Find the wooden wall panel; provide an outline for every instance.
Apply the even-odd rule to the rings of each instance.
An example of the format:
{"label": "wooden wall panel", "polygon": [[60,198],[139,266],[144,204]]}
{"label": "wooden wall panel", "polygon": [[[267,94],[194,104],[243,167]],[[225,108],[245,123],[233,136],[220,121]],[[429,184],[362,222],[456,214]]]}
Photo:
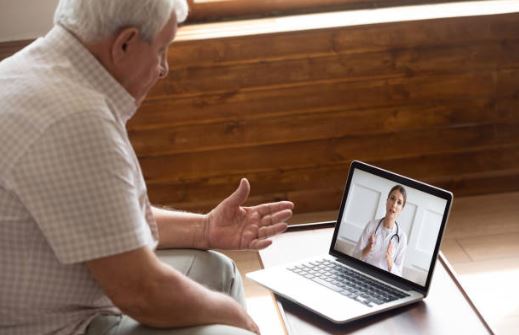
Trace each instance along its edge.
{"label": "wooden wall panel", "polygon": [[152,181],[165,181],[178,178],[178,171],[182,171],[181,177],[190,179],[202,177],[282,169],[341,164],[353,159],[371,161],[383,158],[392,159],[412,156],[417,157],[445,152],[462,152],[471,148],[475,149],[502,146],[509,144],[519,144],[519,123],[506,123],[502,124],[487,124],[462,127],[421,129],[413,131],[406,131],[384,134],[353,135],[340,138],[259,146],[252,148],[232,148],[189,153],[140,158],[146,179]]}
{"label": "wooden wall panel", "polygon": [[[252,37],[233,37],[221,39],[175,41],[170,50],[170,62],[177,68],[207,65],[217,65],[238,62],[252,62],[260,60],[266,61],[279,59],[302,58],[323,55],[365,53],[381,51],[430,47],[438,46],[442,47],[455,46],[473,41],[480,43],[486,41],[503,41],[519,38],[514,13],[505,15],[493,16],[465,17],[407,22],[384,23],[372,25],[343,27],[259,35]],[[474,20],[478,20],[479,24],[475,24]]]}
{"label": "wooden wall panel", "polygon": [[364,160],[450,189],[458,196],[494,192],[518,190],[519,156],[519,14],[496,15],[381,24],[196,41],[180,41],[172,44],[170,52],[171,71],[167,79],[157,85],[129,125],[130,135],[140,159],[153,201],[175,207],[200,211],[208,210],[234,189],[242,176],[248,177],[252,185],[251,202],[285,199],[295,200],[298,212],[337,209],[349,162],[354,159]]}
{"label": "wooden wall panel", "polygon": [[[480,123],[505,122],[519,122],[519,114],[506,109],[499,113],[485,113],[494,108],[492,100],[475,99],[470,101],[454,103],[448,107],[436,104],[426,104],[355,110],[344,110],[339,108],[323,111],[313,111],[308,113],[284,114],[274,117],[243,118],[239,120],[224,120],[201,124],[191,124],[175,126],[169,126],[149,128],[134,129],[130,132],[135,149],[142,153],[141,157],[174,154],[189,152],[273,144],[345,137],[353,135],[371,135],[417,129],[453,126],[476,122]],[[417,108],[422,111],[416,114]]]}
{"label": "wooden wall panel", "polygon": [[153,99],[146,101],[129,126],[131,130],[143,127],[163,126],[168,123],[185,124],[228,119],[233,120],[260,116],[273,117],[280,115],[317,112],[330,109],[350,110],[400,106],[419,103],[440,104],[446,100],[452,102],[463,100],[467,101],[482,97],[495,96],[496,71],[466,73],[436,76],[435,75],[392,78],[374,78],[370,80],[352,81],[347,78],[342,80],[309,82],[297,85],[277,86],[255,90],[233,90],[222,93],[186,97],[180,96],[173,99],[161,99],[158,103]]}
{"label": "wooden wall panel", "polygon": [[[298,202],[298,207],[311,208],[316,211],[337,209],[347,173],[347,163],[297,169],[228,174],[224,176],[219,176],[179,180],[175,182],[152,182],[147,185],[156,202],[179,208],[198,210],[212,206],[215,198],[223,198],[232,191],[241,177],[246,176],[253,186],[250,204],[259,199],[290,199]],[[406,173],[430,183],[442,185],[456,190],[456,196],[517,190],[517,183],[509,183],[519,172],[519,144],[497,148],[472,150],[462,152],[442,153],[392,159],[371,160],[371,163],[396,171],[405,167]]]}
{"label": "wooden wall panel", "polygon": [[[152,91],[128,126],[130,136],[140,160],[152,202],[186,210],[207,211],[236,187],[241,177],[248,177],[252,185],[250,203],[287,199],[295,201],[297,213],[337,209],[349,163],[355,158],[451,189],[456,196],[519,190],[519,13],[508,14],[390,23],[201,40],[178,40],[170,46],[170,73]],[[7,56],[28,42],[0,43],[0,58]]]}
{"label": "wooden wall panel", "polygon": [[[390,50],[382,52],[375,52],[351,54],[342,54],[310,58],[264,61],[253,63],[232,64],[217,66],[204,66],[180,69],[175,69],[174,75],[159,83],[152,92],[152,96],[169,95],[170,93],[192,95],[200,93],[222,92],[222,88],[229,90],[259,89],[263,87],[284,86],[317,81],[354,81],[387,78],[409,77],[417,73],[421,75],[437,74],[448,74],[473,71],[494,70],[498,66],[519,66],[516,59],[507,58],[506,55],[514,51],[510,46],[500,44],[497,40],[476,45],[469,44],[440,48],[436,47],[405,50]],[[518,43],[519,39],[511,41],[514,45]]]}

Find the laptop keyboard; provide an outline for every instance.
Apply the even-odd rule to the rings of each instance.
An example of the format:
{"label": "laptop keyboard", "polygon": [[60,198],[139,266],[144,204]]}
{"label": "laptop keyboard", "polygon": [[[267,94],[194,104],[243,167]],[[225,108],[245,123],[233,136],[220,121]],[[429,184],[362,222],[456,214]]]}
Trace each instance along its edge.
{"label": "laptop keyboard", "polygon": [[288,268],[291,271],[359,302],[371,307],[393,301],[410,295],[405,293],[346,267],[329,260],[319,260]]}

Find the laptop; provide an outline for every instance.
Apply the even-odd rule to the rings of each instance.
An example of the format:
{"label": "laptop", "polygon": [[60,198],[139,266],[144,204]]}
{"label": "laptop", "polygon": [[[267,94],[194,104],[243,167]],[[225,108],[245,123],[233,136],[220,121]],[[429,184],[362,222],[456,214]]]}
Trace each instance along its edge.
{"label": "laptop", "polygon": [[321,255],[295,262],[248,273],[247,277],[274,292],[278,295],[306,308],[335,323],[344,323],[423,300],[428,294],[443,235],[451,207],[453,196],[450,192],[404,176],[358,161],[352,161],[328,254]]}

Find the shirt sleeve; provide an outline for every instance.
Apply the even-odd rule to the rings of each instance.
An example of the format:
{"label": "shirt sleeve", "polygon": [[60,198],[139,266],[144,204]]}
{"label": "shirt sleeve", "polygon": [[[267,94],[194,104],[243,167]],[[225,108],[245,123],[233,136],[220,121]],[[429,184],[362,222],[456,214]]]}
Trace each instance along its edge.
{"label": "shirt sleeve", "polygon": [[124,128],[108,115],[95,111],[71,114],[43,130],[38,140],[32,146],[18,161],[12,177],[14,191],[28,210],[60,262],[67,264],[76,263],[129,251],[147,245],[153,245],[154,241],[139,201],[140,192],[137,188],[135,163],[131,159],[133,152],[124,132]]}

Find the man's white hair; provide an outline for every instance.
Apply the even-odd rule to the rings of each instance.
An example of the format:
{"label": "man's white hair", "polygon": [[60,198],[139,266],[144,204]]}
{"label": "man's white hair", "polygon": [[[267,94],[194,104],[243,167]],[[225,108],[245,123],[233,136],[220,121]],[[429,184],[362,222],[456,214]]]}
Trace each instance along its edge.
{"label": "man's white hair", "polygon": [[174,10],[178,24],[186,19],[188,12],[188,6],[185,0],[60,0],[54,15],[54,24],[62,25],[83,40],[89,42],[111,36],[116,33],[122,28],[129,27],[136,27],[144,40],[149,42],[165,26]]}

